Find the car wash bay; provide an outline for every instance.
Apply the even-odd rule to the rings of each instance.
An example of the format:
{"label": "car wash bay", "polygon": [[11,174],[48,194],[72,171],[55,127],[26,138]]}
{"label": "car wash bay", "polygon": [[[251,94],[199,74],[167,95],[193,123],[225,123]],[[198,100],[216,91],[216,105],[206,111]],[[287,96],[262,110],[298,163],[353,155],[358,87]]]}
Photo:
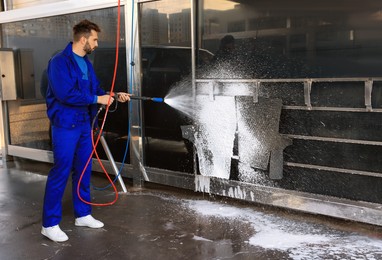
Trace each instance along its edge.
{"label": "car wash bay", "polygon": [[[0,168],[0,259],[181,259],[382,259],[382,229],[378,227],[340,220],[266,208],[247,202],[240,202],[214,196],[150,184],[145,185],[144,189],[135,188],[129,185],[129,180],[125,180],[128,187],[128,193],[119,193],[119,199],[116,204],[106,207],[93,207],[93,215],[105,223],[105,227],[97,230],[73,226],[74,222],[71,205],[70,185],[68,185],[63,204],[64,209],[61,227],[69,236],[69,241],[62,243],[53,242],[41,235],[41,213],[46,177],[51,164],[38,163],[23,159],[8,163]],[[114,193],[110,190],[92,192],[94,202],[104,202],[113,200]],[[106,178],[96,173],[92,179],[93,184],[100,187],[106,184]]]}

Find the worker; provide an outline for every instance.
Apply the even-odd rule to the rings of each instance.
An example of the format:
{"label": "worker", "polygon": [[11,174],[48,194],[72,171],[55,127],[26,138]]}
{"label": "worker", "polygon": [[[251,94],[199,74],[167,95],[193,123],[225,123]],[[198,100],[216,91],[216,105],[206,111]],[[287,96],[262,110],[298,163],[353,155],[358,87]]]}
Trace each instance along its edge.
{"label": "worker", "polygon": [[[48,84],[46,95],[47,112],[52,128],[52,142],[54,158],[54,164],[48,175],[44,197],[42,227],[41,233],[53,241],[63,242],[69,239],[59,226],[62,216],[62,199],[69,176],[72,172],[72,194],[75,222],[75,226],[83,226],[91,228],[101,228],[105,225],[91,215],[91,205],[82,201],[80,198],[90,203],[90,187],[91,163],[86,165],[92,153],[91,123],[98,112],[97,104],[106,105],[113,103],[115,98],[120,102],[130,101],[130,94],[121,92],[114,97],[108,94],[100,87],[100,83],[96,76],[92,65],[86,57],[98,47],[98,34],[101,30],[98,25],[87,20],[83,20],[73,27],[73,42],[68,43],[65,49],[54,56],[49,62],[47,70]],[[77,195],[77,186],[84,171],[79,188],[80,197]]]}

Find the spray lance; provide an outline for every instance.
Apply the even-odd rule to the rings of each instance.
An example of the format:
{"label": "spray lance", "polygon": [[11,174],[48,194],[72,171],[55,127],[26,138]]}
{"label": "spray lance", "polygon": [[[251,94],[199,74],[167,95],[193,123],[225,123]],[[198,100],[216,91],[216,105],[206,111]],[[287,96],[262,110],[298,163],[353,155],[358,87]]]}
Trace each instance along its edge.
{"label": "spray lance", "polygon": [[[155,102],[160,103],[164,102],[164,98],[154,97],[139,96],[135,96],[134,95],[130,96],[130,99],[133,100],[152,101]],[[111,95],[113,98],[116,94],[118,97],[118,93],[111,93]]]}
{"label": "spray lance", "polygon": [[164,99],[162,98],[157,97],[153,97],[137,96],[130,96],[130,99],[134,100],[138,100],[151,101],[160,103],[164,102]]}

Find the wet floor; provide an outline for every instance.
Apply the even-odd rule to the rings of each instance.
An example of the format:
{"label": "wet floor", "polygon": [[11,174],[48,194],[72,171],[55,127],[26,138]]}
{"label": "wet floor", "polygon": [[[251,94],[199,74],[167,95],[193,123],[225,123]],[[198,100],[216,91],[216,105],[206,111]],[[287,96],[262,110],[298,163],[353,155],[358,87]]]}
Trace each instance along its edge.
{"label": "wet floor", "polygon": [[[42,201],[47,173],[50,165],[23,161],[14,163],[0,169],[0,259],[163,259],[342,259],[382,259],[382,228],[333,219],[273,209],[213,196],[149,184],[145,189],[135,189],[125,180],[129,190],[128,194],[120,193],[117,203],[110,207],[93,207],[93,215],[105,223],[104,228],[96,230],[88,228],[74,226],[72,211],[70,192],[65,193],[64,204],[64,216],[60,226],[69,235],[69,241],[62,243],[55,243],[40,235]],[[105,202],[114,200],[114,194],[111,189],[103,191],[92,191],[94,202]],[[93,184],[99,186],[107,185],[106,180],[96,174],[93,178]]]}

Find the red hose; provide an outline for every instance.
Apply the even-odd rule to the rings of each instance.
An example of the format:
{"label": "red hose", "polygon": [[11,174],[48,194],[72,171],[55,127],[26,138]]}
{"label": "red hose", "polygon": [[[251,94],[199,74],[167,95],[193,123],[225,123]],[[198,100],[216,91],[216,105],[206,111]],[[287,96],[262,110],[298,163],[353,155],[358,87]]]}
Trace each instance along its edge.
{"label": "red hose", "polygon": [[[99,206],[106,206],[113,205],[118,199],[118,193],[117,189],[104,166],[97,153],[96,148],[98,144],[103,131],[106,120],[108,113],[112,96],[114,96],[114,91],[113,93],[114,88],[118,65],[119,48],[120,34],[120,11],[121,7],[120,4],[120,0],[118,0],[117,30],[116,43],[116,51],[114,71],[113,76],[112,85],[110,91],[110,95],[103,120],[100,129],[96,142],[94,142],[93,135],[94,133],[92,128],[91,132],[93,149],[83,170],[79,179],[77,187],[77,194],[80,200],[85,203],[90,205]],[[88,166],[92,159],[93,154],[95,154],[100,165],[107,178],[111,184],[113,188],[115,193],[115,197],[113,201],[106,203],[94,203],[85,200],[81,197],[80,192],[80,185],[85,172]]]}

